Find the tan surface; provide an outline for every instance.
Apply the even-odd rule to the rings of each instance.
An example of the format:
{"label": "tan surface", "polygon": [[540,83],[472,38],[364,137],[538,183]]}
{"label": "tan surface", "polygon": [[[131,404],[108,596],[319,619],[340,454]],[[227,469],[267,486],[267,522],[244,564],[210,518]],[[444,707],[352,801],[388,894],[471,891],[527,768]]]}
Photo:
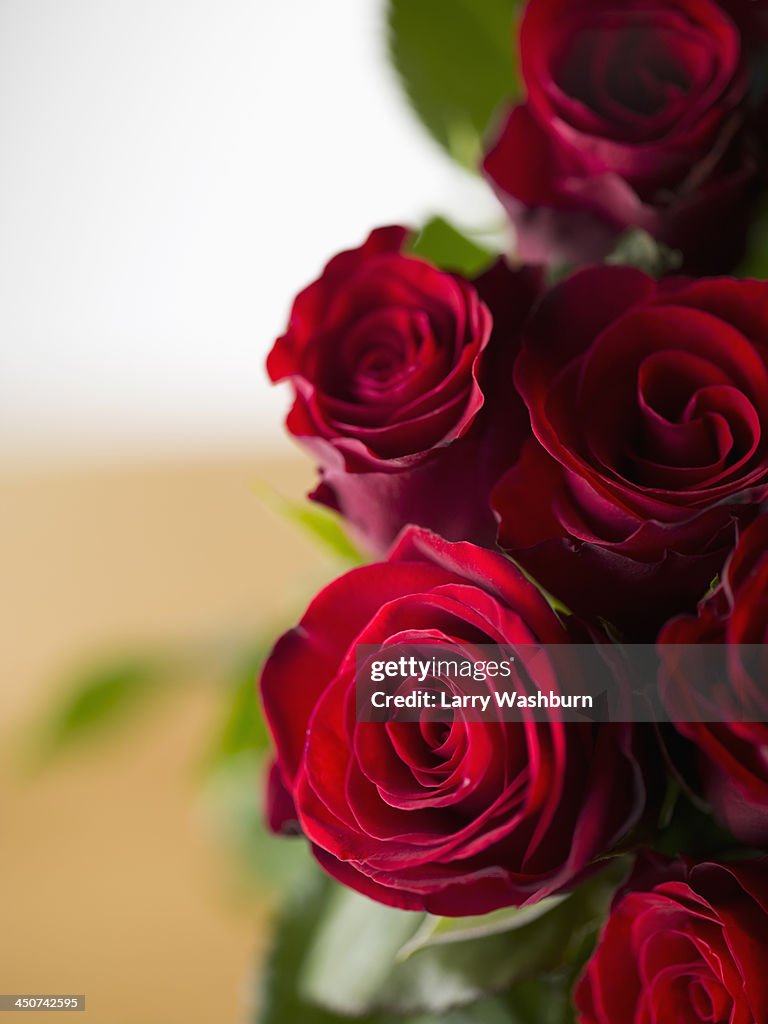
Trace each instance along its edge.
{"label": "tan surface", "polygon": [[[337,571],[308,540],[260,506],[250,490],[254,478],[266,479],[284,493],[299,496],[311,478],[307,464],[192,463],[168,466],[7,471],[0,473],[3,662],[0,690],[0,804],[3,813],[0,846],[0,991],[86,992],[89,1009],[80,1019],[105,1024],[223,1023],[241,1021],[246,981],[264,938],[267,896],[245,898],[232,887],[231,865],[206,834],[194,781],[195,765],[219,709],[213,689],[193,686],[163,701],[107,741],[69,755],[32,777],[21,770],[26,725],[73,670],[97,654],[158,642],[212,639],[253,635],[278,618],[291,617],[320,581]],[[51,1015],[28,1014],[25,1020],[51,1022]]]}

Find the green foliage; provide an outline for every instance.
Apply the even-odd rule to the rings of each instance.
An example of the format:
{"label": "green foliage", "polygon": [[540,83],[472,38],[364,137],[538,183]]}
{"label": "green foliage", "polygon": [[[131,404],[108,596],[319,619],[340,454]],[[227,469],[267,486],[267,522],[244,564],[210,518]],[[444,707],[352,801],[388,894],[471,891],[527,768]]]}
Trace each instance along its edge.
{"label": "green foliage", "polygon": [[257,997],[258,1013],[254,1019],[260,1024],[286,1024],[294,1021],[303,1024],[334,1024],[339,1018],[334,1014],[307,1001],[299,991],[297,973],[306,955],[313,934],[321,919],[327,897],[328,884],[317,880],[313,873],[287,902],[273,936],[273,945],[262,974],[261,987]]}
{"label": "green foliage", "polygon": [[483,143],[499,105],[519,97],[521,91],[514,31],[520,0],[389,0],[390,56],[413,108],[429,132],[452,157],[468,169],[477,170],[483,149]]}
{"label": "green foliage", "polygon": [[[312,937],[302,969],[303,990],[315,1002],[346,1014],[358,1015],[387,1007],[386,993],[399,949],[411,939],[423,920],[423,915],[399,910],[382,905],[341,886],[330,886],[322,917]],[[433,1009],[425,1004],[406,1007],[410,1010]]]}
{"label": "green foliage", "polygon": [[[504,979],[486,994],[475,984],[461,1006],[455,1004],[456,986],[451,984],[448,994],[444,989],[457,969],[464,980],[478,966],[490,948],[482,942],[457,943],[449,963],[442,964],[440,951],[434,951],[418,967],[397,963],[396,941],[420,929],[425,916],[385,908],[338,886],[314,870],[308,873],[287,904],[280,919],[258,997],[257,1024],[282,1024],[294,1020],[309,1024],[337,1024],[351,1018],[362,1024],[566,1024],[571,1020],[569,996],[572,975],[559,971],[509,988]],[[519,941],[508,935],[503,952],[515,959],[517,947],[524,944],[527,933],[521,933]],[[501,948],[495,958],[500,976]],[[552,932],[566,921],[552,922]]]}
{"label": "green foliage", "polygon": [[421,949],[436,945],[485,937],[516,930],[526,926],[553,910],[569,897],[562,895],[547,898],[535,904],[522,908],[505,908],[483,915],[455,918],[428,915],[416,933],[400,951],[400,959],[404,959]]}
{"label": "green foliage", "polygon": [[467,277],[474,277],[488,267],[495,258],[494,254],[468,238],[442,217],[434,217],[427,222],[410,244],[410,252],[435,265],[442,269],[459,273]]}
{"label": "green foliage", "polygon": [[361,565],[366,559],[350,540],[345,531],[339,516],[320,505],[294,501],[279,494],[267,484],[257,483],[254,489],[260,498],[283,518],[296,524],[317,542],[323,548],[334,557],[349,566]]}
{"label": "green foliage", "polygon": [[245,752],[217,762],[214,770],[206,776],[204,794],[208,820],[222,845],[231,855],[241,881],[250,889],[255,888],[261,900],[271,901],[291,892],[310,866],[309,845],[299,837],[291,839],[274,835],[266,828],[264,809],[265,777],[268,761],[267,756]]}
{"label": "green foliage", "polygon": [[759,206],[752,220],[749,232],[745,257],[737,272],[737,276],[763,280],[768,279],[768,199],[764,199]]}
{"label": "green foliage", "polygon": [[205,761],[206,768],[215,771],[228,762],[245,754],[262,754],[269,746],[269,736],[257,692],[257,681],[260,669],[268,651],[267,644],[260,644],[240,657],[231,681],[228,685],[230,689],[222,721],[212,743]]}
{"label": "green foliage", "polygon": [[[591,946],[614,889],[616,872],[614,868],[584,884],[567,897],[549,900],[537,908],[487,915],[487,929],[479,918],[451,921],[387,908],[351,891],[326,882],[322,909],[309,927],[312,933],[295,968],[296,985],[303,999],[308,1003],[343,1016],[363,1017],[380,1014],[433,1014],[442,1019],[451,1012],[504,993],[507,1020],[542,1024],[547,1020],[543,1007],[564,1005],[549,993],[552,985],[567,990]],[[524,1009],[527,1001],[537,1004],[532,1018]],[[544,990],[548,998],[541,1004],[534,996]],[[528,986],[537,978],[542,984]]]}
{"label": "green foliage", "polygon": [[[697,806],[692,797],[682,791],[677,794],[673,805],[662,810],[666,812],[665,818],[660,822],[658,831],[652,845],[655,850],[671,857],[678,856],[681,850],[695,860],[724,859],[730,856],[736,844],[732,834],[717,823],[712,817],[710,810],[703,805]],[[675,791],[676,787],[675,783],[670,783],[670,790]]]}
{"label": "green foliage", "polygon": [[611,254],[607,257],[606,262],[610,264],[633,266],[655,277],[661,277],[680,268],[682,261],[681,254],[659,242],[642,229],[632,228],[620,236]]}
{"label": "green foliage", "polygon": [[75,677],[39,723],[34,726],[32,752],[36,758],[47,759],[108,733],[160,694],[179,690],[197,680],[213,685],[220,691],[224,706],[221,720],[204,759],[205,770],[213,771],[244,754],[261,754],[268,746],[268,735],[259,704],[256,685],[259,670],[270,644],[265,640],[251,644],[211,643],[170,648],[160,652],[113,658],[97,664]]}
{"label": "green foliage", "polygon": [[571,993],[574,982],[573,972],[559,971],[519,984],[506,996],[505,1001],[510,1014],[510,1024],[575,1024],[575,1015],[571,1000]]}
{"label": "green foliage", "polygon": [[97,665],[75,678],[39,725],[35,754],[47,758],[92,738],[113,727],[127,715],[137,710],[140,705],[173,677],[165,659],[149,656],[134,656],[107,661]]}

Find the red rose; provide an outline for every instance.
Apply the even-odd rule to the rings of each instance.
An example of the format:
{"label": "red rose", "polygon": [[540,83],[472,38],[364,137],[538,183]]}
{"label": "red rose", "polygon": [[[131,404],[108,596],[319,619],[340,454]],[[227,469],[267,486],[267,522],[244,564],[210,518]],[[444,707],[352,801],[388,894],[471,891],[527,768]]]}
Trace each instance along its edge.
{"label": "red rose", "polygon": [[298,627],[280,638],[263,671],[261,684],[264,706],[276,746],[278,770],[272,781],[270,823],[293,828],[297,820],[322,866],[343,883],[386,904],[439,914],[468,915],[534,900],[571,885],[588,872],[595,858],[611,850],[639,819],[646,801],[645,784],[634,750],[640,734],[629,725],[522,721],[467,722],[458,711],[453,722],[356,722],[354,649],[356,644],[558,644],[574,640],[536,588],[501,554],[466,543],[453,544],[425,531],[409,527],[384,562],[353,570],[332,583],[315,598]]}
{"label": "red rose", "polygon": [[466,538],[492,543],[496,531],[487,496],[498,469],[499,453],[519,448],[519,429],[509,422],[514,410],[499,409],[493,419],[494,440],[488,437],[489,409],[480,414],[485,401],[480,376],[489,360],[480,358],[491,342],[495,319],[499,357],[508,360],[514,353],[517,334],[538,289],[539,274],[531,271],[513,272],[500,262],[474,284],[400,252],[408,233],[400,227],[376,229],[361,248],[335,256],[321,276],[296,298],[286,334],[277,341],[266,363],[272,381],[291,379],[296,395],[286,426],[318,459],[322,482],[312,497],[342,512],[374,550],[384,550],[406,522],[427,526],[453,539]]}
{"label": "red rose", "polygon": [[[764,660],[759,677],[754,679],[755,668],[752,656],[744,659],[734,646],[728,665],[728,676],[736,692],[749,700],[749,709],[755,717],[764,717],[765,721],[717,722],[686,722],[677,725],[678,730],[696,744],[698,773],[705,797],[711,802],[718,816],[743,843],[768,846],[768,697],[764,683],[768,675],[768,655]],[[661,644],[768,645],[768,517],[763,517],[747,529],[726,566],[721,584],[700,609],[698,617],[689,616],[676,619],[665,627],[659,638]],[[696,700],[696,679],[682,679],[676,672],[670,679],[679,700],[685,687]]]}
{"label": "red rose", "polygon": [[738,525],[755,517],[768,496],[768,283],[722,279],[657,281],[631,268],[601,267],[579,272],[552,290],[534,316],[516,366],[515,381],[528,407],[535,436],[497,486],[493,501],[500,519],[500,542],[542,585],[578,614],[601,616],[624,628],[629,638],[647,641],[668,617],[695,607],[735,544]]}
{"label": "red rose", "polygon": [[484,163],[485,171],[516,226],[519,256],[532,262],[580,264],[601,260],[611,249],[619,233],[638,226],[685,255],[687,267],[701,271],[725,271],[735,265],[743,247],[756,171],[753,134],[747,127],[747,76],[740,31],[715,0],[529,0],[520,33],[522,73],[527,91],[527,102],[512,109]]}
{"label": "red rose", "polygon": [[627,887],[617,897],[597,948],[575,992],[579,1024],[764,1024],[768,1019],[768,974],[765,969],[768,944],[768,861],[762,860],[729,864],[668,862],[649,856],[641,861]]}

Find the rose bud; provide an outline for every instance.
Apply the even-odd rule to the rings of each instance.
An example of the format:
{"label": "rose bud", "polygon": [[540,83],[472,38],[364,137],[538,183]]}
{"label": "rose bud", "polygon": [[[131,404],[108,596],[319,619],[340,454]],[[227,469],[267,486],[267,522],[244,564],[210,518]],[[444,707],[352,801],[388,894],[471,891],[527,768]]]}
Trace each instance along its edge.
{"label": "rose bud", "polygon": [[648,734],[634,725],[560,720],[548,711],[542,719],[520,716],[511,721],[469,719],[460,711],[438,723],[428,713],[418,721],[359,721],[356,715],[355,646],[369,643],[385,651],[390,644],[491,645],[559,644],[574,642],[575,625],[564,625],[535,586],[502,554],[467,543],[451,543],[426,531],[409,526],[385,560],[350,571],[325,588],[310,605],[298,626],[281,637],[263,669],[260,689],[275,746],[277,767],[271,776],[269,821],[274,829],[294,832],[297,821],[319,862],[334,878],[378,901],[401,908],[462,917],[529,902],[575,885],[626,837],[641,818],[647,802],[647,774],[641,767],[640,748]]}
{"label": "rose bud", "polygon": [[575,996],[579,1024],[733,1024],[764,1024],[768,1019],[768,974],[765,969],[765,951],[768,946],[768,860],[721,863],[667,862],[658,856],[643,856],[628,884],[618,895],[595,952],[576,989]]}
{"label": "rose bud", "polygon": [[739,527],[757,516],[768,495],[768,283],[722,279],[656,281],[635,269],[605,266],[579,272],[551,290],[529,325],[515,371],[516,385],[528,407],[535,436],[497,486],[492,498],[500,520],[500,543],[544,587],[578,615],[601,616],[622,629],[627,639],[649,642],[667,618],[694,608],[735,545]]}
{"label": "rose bud", "polygon": [[757,144],[750,110],[747,63],[741,33],[725,9],[713,0],[529,0],[520,32],[521,64],[527,100],[511,110],[484,162],[484,170],[515,226],[518,256],[530,262],[578,265],[602,260],[613,248],[619,233],[638,227],[684,255],[686,267],[699,273],[730,271],[742,253],[754,196],[759,185]]}
{"label": "rose bud", "polygon": [[382,553],[407,522],[426,526],[451,539],[471,539],[492,545],[496,526],[489,505],[489,489],[512,452],[516,453],[529,428],[523,405],[507,391],[499,405],[491,409],[485,401],[486,380],[500,373],[510,379],[521,326],[538,292],[541,274],[533,270],[513,271],[500,261],[473,283],[402,252],[407,236],[405,228],[376,229],[361,248],[336,255],[321,276],[296,298],[287,331],[275,344],[266,364],[272,381],[291,380],[296,397],[286,427],[317,458],[322,482],[311,496],[343,514],[370,549]]}
{"label": "rose bud", "polygon": [[[768,847],[768,674],[768,637],[768,517],[763,516],[746,530],[724,570],[722,581],[711,596],[701,604],[698,616],[679,617],[667,625],[660,635],[660,644],[691,645],[705,644],[734,645],[762,645],[745,649],[734,646],[727,661],[727,677],[734,695],[744,702],[744,718],[754,717],[757,721],[713,722],[692,721],[678,724],[676,729],[695,744],[696,778],[693,783],[713,806],[719,819],[745,844]],[[677,701],[697,697],[697,678],[682,678],[677,671],[672,678]],[[753,664],[754,653],[766,650],[760,666]]]}

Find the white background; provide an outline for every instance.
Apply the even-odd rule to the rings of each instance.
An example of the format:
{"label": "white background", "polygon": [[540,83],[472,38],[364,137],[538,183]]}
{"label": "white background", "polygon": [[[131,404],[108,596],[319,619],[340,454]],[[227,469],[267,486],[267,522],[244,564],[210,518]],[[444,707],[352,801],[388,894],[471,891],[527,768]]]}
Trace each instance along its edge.
{"label": "white background", "polygon": [[265,354],[284,325],[292,296],[335,250],[359,244],[372,225],[391,222],[417,223],[431,212],[444,212],[468,224],[495,211],[482,186],[449,163],[416,122],[386,62],[382,2],[368,0],[0,0],[0,451],[5,454],[179,451],[272,445],[280,437],[284,390],[268,387],[263,368]]}

